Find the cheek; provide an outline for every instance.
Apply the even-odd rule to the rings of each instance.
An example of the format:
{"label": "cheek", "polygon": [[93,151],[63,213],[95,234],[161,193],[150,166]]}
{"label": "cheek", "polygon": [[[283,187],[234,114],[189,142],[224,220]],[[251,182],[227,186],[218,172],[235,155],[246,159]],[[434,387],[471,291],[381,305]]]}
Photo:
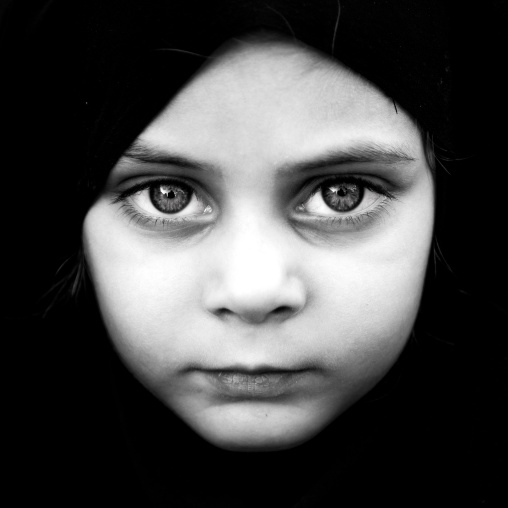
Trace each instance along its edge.
{"label": "cheek", "polygon": [[401,215],[405,219],[394,223],[391,227],[362,244],[354,244],[315,257],[320,263],[313,272],[317,278],[315,287],[320,287],[315,296],[314,307],[314,320],[321,322],[320,345],[326,350],[331,367],[352,382],[362,382],[370,376],[381,377],[395,361],[410,335],[418,311],[424,283],[433,229],[433,204],[431,194],[420,208],[414,208]]}
{"label": "cheek", "polygon": [[200,345],[188,341],[186,333],[192,333],[195,324],[190,317],[199,301],[199,291],[196,285],[195,262],[186,249],[176,249],[169,246],[153,248],[147,248],[148,240],[136,237],[123,226],[119,226],[102,211],[100,203],[91,209],[85,220],[83,240],[86,257],[102,316],[110,338],[121,357],[137,375],[156,378],[177,362],[183,351]]}

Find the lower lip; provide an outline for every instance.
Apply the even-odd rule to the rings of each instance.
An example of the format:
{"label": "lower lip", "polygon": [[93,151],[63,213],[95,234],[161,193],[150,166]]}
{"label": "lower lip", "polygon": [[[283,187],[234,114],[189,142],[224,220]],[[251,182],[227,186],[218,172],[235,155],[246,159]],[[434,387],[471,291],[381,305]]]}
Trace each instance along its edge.
{"label": "lower lip", "polygon": [[228,371],[205,371],[205,375],[208,380],[220,394],[227,397],[243,399],[262,399],[278,397],[289,394],[302,381],[304,377],[309,375],[310,371],[306,370],[302,371],[289,371],[258,373],[251,373]]}

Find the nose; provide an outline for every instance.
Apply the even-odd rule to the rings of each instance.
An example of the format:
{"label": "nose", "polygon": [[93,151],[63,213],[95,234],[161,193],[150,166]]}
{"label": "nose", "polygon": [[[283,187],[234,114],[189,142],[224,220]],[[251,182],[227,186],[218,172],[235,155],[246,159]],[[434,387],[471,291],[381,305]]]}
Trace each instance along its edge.
{"label": "nose", "polygon": [[208,311],[221,319],[238,320],[246,323],[257,324],[268,322],[282,322],[292,317],[303,309],[306,303],[306,289],[302,279],[298,275],[295,250],[277,234],[270,236],[264,231],[256,231],[252,228],[244,228],[235,234],[223,238],[214,256],[214,266],[209,273],[213,273],[205,298],[205,305]]}

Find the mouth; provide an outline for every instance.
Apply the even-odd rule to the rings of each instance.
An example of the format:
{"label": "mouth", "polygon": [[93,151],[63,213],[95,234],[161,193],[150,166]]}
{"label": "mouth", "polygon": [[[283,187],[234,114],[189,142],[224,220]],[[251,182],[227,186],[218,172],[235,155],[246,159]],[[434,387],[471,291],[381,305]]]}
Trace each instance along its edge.
{"label": "mouth", "polygon": [[254,399],[259,398],[264,399],[271,398],[275,398],[290,394],[304,379],[312,374],[312,369],[283,370],[274,368],[246,369],[234,368],[206,370],[202,371],[206,379],[210,383],[217,394],[227,398],[244,399]]}

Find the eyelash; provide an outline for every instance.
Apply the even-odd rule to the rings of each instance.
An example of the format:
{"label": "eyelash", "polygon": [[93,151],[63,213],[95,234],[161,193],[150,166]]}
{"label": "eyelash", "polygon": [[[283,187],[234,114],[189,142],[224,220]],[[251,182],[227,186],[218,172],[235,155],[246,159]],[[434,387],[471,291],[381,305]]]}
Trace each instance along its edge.
{"label": "eyelash", "polygon": [[355,184],[360,186],[383,197],[383,199],[373,208],[361,213],[354,213],[346,215],[328,216],[321,216],[307,213],[303,216],[311,216],[311,220],[323,225],[330,226],[339,227],[345,224],[347,226],[358,226],[364,222],[369,220],[373,220],[386,210],[390,201],[398,198],[384,187],[360,176],[352,176],[348,175],[342,176],[335,175],[311,183],[307,188],[311,187],[313,189],[303,203],[306,203],[322,190],[323,187],[331,182],[337,182]]}
{"label": "eyelash", "polygon": [[124,215],[129,217],[130,221],[135,223],[143,227],[159,228],[163,229],[169,227],[173,228],[178,225],[192,225],[189,223],[194,223],[199,215],[192,215],[168,218],[160,216],[153,216],[145,214],[134,207],[128,200],[129,197],[144,190],[146,190],[155,185],[166,185],[170,184],[177,185],[184,185],[190,188],[195,196],[199,196],[195,189],[195,185],[191,183],[182,181],[177,179],[165,178],[160,179],[151,180],[140,183],[122,192],[118,193],[112,202],[114,204],[121,203],[121,210]]}
{"label": "eyelash", "polygon": [[[306,194],[305,200],[299,200],[299,206],[308,203],[327,183],[336,182],[355,184],[360,186],[383,197],[381,201],[373,208],[361,213],[333,216],[323,216],[306,212],[297,214],[300,221],[306,216],[306,221],[311,221],[324,226],[337,228],[343,225],[356,227],[366,221],[373,220],[385,210],[390,201],[398,199],[384,187],[371,181],[358,176],[340,176],[334,175],[311,183],[303,188],[300,192]],[[176,179],[164,178],[142,182],[122,192],[118,192],[112,202],[114,204],[121,203],[122,214],[130,218],[130,222],[134,222],[142,227],[155,228],[174,228],[179,226],[186,227],[197,221],[199,217],[210,217],[204,214],[196,214],[170,218],[148,215],[138,210],[127,200],[130,196],[148,189],[154,185],[183,184],[189,187],[200,202],[200,193],[196,192],[196,185]]]}

